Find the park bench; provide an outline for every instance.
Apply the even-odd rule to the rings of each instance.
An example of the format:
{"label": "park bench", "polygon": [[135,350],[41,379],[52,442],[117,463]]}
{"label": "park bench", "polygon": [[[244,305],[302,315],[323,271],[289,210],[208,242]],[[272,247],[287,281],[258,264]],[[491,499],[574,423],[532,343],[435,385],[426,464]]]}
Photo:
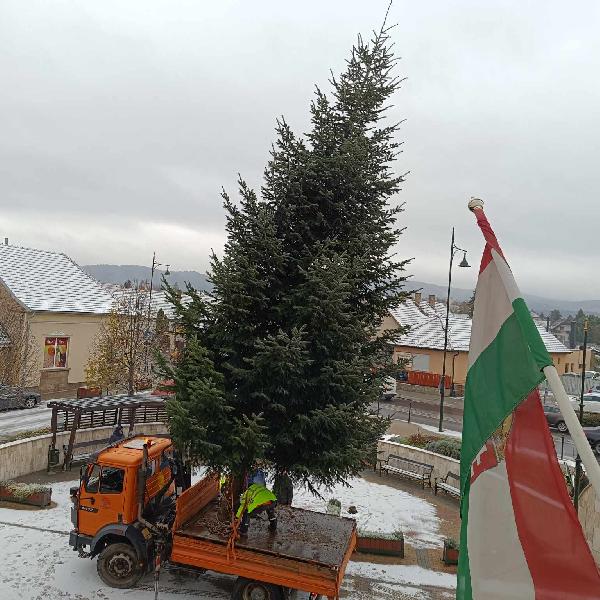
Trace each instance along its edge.
{"label": "park bench", "polygon": [[460,498],[460,477],[454,473],[449,471],[446,476],[439,479],[436,478],[434,486],[434,494],[437,495],[439,489],[455,497]]}
{"label": "park bench", "polygon": [[[92,449],[99,446],[101,447],[108,446],[110,441],[108,437],[105,439],[84,441],[73,444],[73,449],[70,457],[68,454],[68,445],[63,445],[64,461],[64,470],[70,470],[73,463],[82,463],[88,461],[90,457],[94,453]],[[81,451],[75,452],[76,449]]]}
{"label": "park bench", "polygon": [[433,465],[401,457],[396,455],[390,454],[384,461],[380,461],[380,476],[383,471],[394,474],[411,478],[420,481],[424,489],[426,482],[431,488],[431,477],[433,469]]}

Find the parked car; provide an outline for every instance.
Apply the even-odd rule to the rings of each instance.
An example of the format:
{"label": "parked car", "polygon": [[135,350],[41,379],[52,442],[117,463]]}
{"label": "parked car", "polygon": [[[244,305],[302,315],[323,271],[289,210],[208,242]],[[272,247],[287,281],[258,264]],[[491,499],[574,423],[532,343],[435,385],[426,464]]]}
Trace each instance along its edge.
{"label": "parked car", "polygon": [[544,413],[546,417],[549,427],[554,427],[562,433],[566,433],[568,429],[559,408],[556,406],[548,405],[544,407]]}
{"label": "parked car", "polygon": [[591,446],[594,451],[598,454],[600,454],[600,426],[598,427],[584,427],[583,429],[587,439]]}
{"label": "parked car", "polygon": [[[595,392],[588,394],[584,394],[583,399],[584,411],[592,413],[600,413],[600,393]],[[576,412],[579,408],[579,398],[571,399],[573,407]]]}
{"label": "parked car", "polygon": [[19,408],[33,408],[41,403],[41,394],[34,392],[25,390],[5,384],[0,384],[0,411],[5,410]]}

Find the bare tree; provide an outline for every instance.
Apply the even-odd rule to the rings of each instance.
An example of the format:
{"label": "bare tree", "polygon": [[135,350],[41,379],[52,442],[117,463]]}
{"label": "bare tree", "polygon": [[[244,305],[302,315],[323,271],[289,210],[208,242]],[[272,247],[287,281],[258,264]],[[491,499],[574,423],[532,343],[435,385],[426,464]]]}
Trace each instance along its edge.
{"label": "bare tree", "polygon": [[86,379],[88,384],[100,387],[108,392],[126,391],[130,394],[135,393],[143,379],[148,379],[153,371],[148,364],[153,362],[155,350],[160,348],[164,335],[164,315],[156,317],[150,307],[149,289],[145,285],[134,282],[130,288],[123,289],[117,292],[112,310],[104,321],[96,338],[93,350],[86,366]]}
{"label": "bare tree", "polygon": [[39,372],[39,366],[37,358],[35,341],[30,332],[26,311],[9,298],[0,297],[0,382],[8,384],[22,390],[26,388],[35,386],[38,382],[36,376]]}

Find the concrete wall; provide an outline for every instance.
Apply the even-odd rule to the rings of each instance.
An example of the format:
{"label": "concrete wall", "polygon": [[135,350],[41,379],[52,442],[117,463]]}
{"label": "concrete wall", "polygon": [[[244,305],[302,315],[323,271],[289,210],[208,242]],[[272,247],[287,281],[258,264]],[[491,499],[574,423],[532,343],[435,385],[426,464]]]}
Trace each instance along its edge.
{"label": "concrete wall", "polygon": [[[0,445],[0,480],[12,479],[24,475],[47,469],[48,450],[52,439],[51,433],[41,436],[19,440]],[[82,430],[77,433],[76,442],[99,440],[99,445],[84,449],[88,451],[100,450],[104,444],[103,441],[110,437],[114,427],[110,426],[86,430]],[[166,425],[162,423],[154,423],[146,424],[142,423],[134,425],[134,433],[145,433],[149,434],[166,433]],[[58,433],[56,446],[60,451],[61,465],[63,458],[62,446],[68,444],[70,432]]]}
{"label": "concrete wall", "polygon": [[379,441],[378,446],[378,458],[385,460],[391,453],[401,457],[433,465],[432,483],[435,477],[442,478],[450,471],[460,477],[460,461],[452,458],[443,456],[429,451],[406,445],[387,441]]}
{"label": "concrete wall", "polygon": [[591,485],[588,485],[583,491],[580,496],[579,507],[579,518],[585,535],[597,563],[600,567],[600,499],[596,498],[596,495]]}

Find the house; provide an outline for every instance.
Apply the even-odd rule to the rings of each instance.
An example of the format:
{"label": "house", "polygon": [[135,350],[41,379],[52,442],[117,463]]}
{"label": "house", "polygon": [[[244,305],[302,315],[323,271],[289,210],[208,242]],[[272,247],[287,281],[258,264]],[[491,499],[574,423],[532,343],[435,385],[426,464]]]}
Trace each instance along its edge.
{"label": "house", "polygon": [[[430,295],[425,302],[420,293],[415,293],[413,297],[390,312],[389,317],[385,319],[382,327],[388,329],[408,327],[408,331],[397,338],[394,342],[394,361],[404,360],[406,370],[420,371],[441,375],[443,370],[446,304],[438,301],[435,295]],[[468,354],[470,342],[472,321],[468,315],[451,312],[449,316],[448,339],[446,358],[446,373],[458,386],[465,383],[468,366]],[[577,350],[571,350],[550,333],[539,323],[534,321],[559,373],[563,374],[577,369],[580,357]]]}
{"label": "house", "polygon": [[11,347],[16,353],[12,358],[13,368],[5,377],[9,383],[38,388],[44,397],[65,397],[74,395],[77,387],[85,381],[85,366],[91,349],[103,318],[111,309],[113,299],[103,286],[88,275],[65,254],[15,246],[6,244],[0,246],[0,323],[10,339],[0,351],[8,358]]}

